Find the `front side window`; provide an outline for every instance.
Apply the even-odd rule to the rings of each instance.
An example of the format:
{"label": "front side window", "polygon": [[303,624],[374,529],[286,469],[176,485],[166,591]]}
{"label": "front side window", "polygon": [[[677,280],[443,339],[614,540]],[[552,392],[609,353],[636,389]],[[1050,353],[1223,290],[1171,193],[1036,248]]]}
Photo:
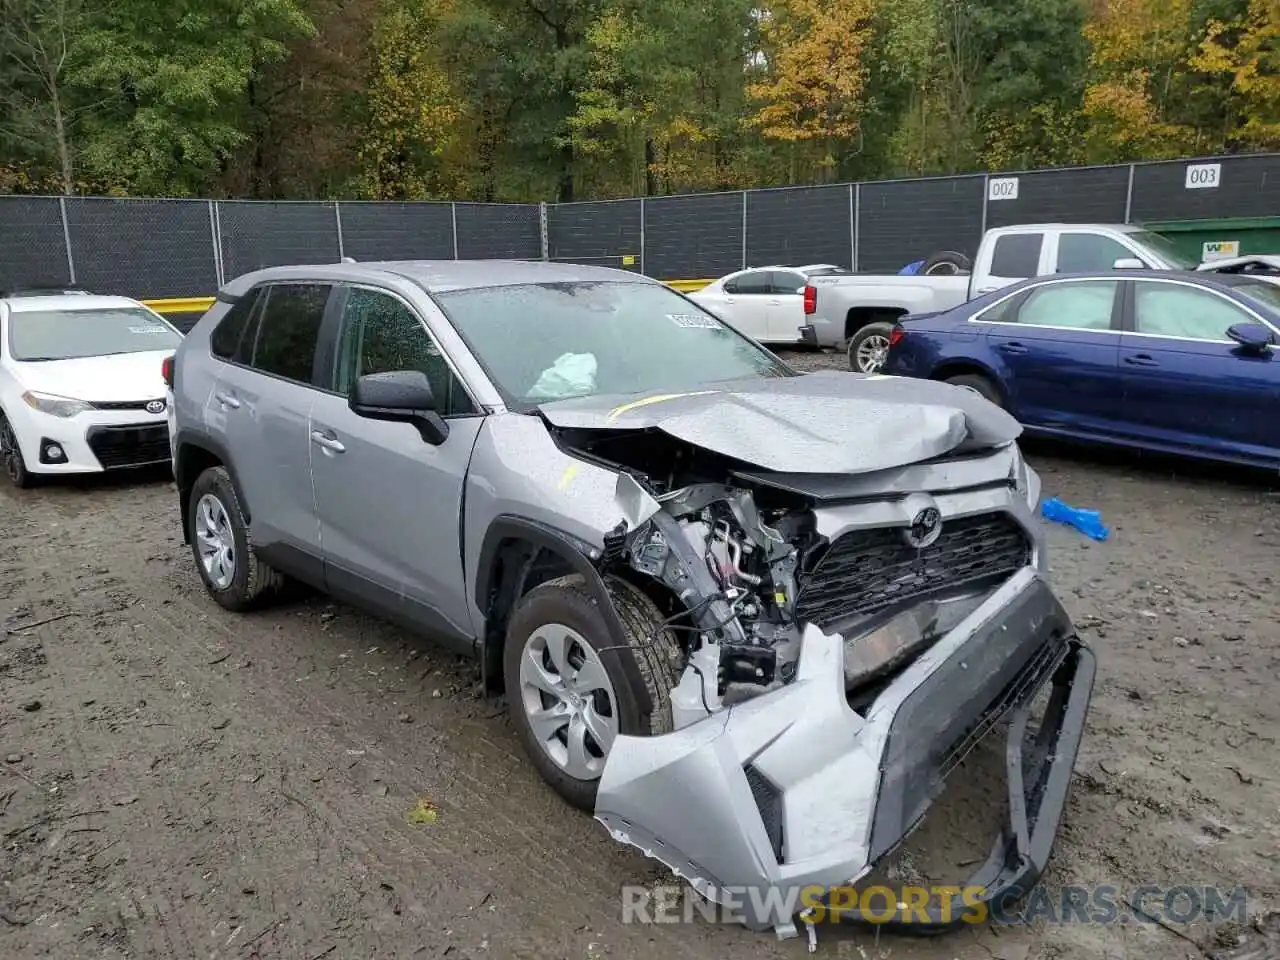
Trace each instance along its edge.
{"label": "front side window", "polygon": [[1084,233],[1065,233],[1059,236],[1058,259],[1058,273],[1092,273],[1112,270],[1116,261],[1123,259],[1135,259],[1136,255],[1129,249],[1115,240],[1101,235]]}
{"label": "front side window", "polygon": [[415,370],[426,374],[437,404],[437,412],[443,416],[471,414],[476,411],[470,399],[421,321],[401,300],[379,292],[355,287],[350,292],[343,314],[343,330],[336,360],[335,390],[347,396],[359,377],[380,373]]}
{"label": "front side window", "polygon": [[607,281],[510,285],[439,293],[436,299],[512,408],[528,408],[545,401],[578,396],[681,392],[695,390],[720,381],[797,375],[789,367],[703,309],[661,284]]}
{"label": "front side window", "polygon": [[104,308],[41,310],[11,310],[9,316],[9,350],[12,360],[26,362],[53,361],[155,351],[173,351],[181,344],[182,335],[151,311],[141,307],[112,307]]}
{"label": "front side window", "polygon": [[1257,322],[1241,308],[1219,295],[1202,289],[1175,283],[1140,282],[1135,285],[1134,318],[1135,328],[1138,333],[1212,341],[1229,341],[1226,330],[1234,324]]}
{"label": "front side window", "polygon": [[251,365],[262,372],[303,383],[310,383],[321,326],[331,288],[329,284],[273,284],[266,292],[267,299],[259,324]]}
{"label": "front side window", "polygon": [[1280,311],[1280,285],[1261,280],[1257,280],[1239,284],[1234,287],[1235,292],[1273,310]]}
{"label": "front side window", "polygon": [[1057,327],[1085,330],[1108,330],[1112,328],[1112,316],[1118,281],[1082,281],[1050,284],[1036,288],[1028,295],[1018,312],[1017,321],[1020,325]]}

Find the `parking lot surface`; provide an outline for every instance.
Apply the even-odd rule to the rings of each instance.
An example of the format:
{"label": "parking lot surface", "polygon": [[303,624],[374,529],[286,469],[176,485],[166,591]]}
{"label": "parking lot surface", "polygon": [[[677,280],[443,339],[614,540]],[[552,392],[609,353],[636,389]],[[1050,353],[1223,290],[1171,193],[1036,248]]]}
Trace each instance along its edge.
{"label": "parking lot surface", "polygon": [[[623,924],[621,886],[673,882],[641,855],[614,843],[597,823],[560,803],[525,760],[500,705],[479,697],[476,670],[411,636],[321,597],[305,596],[252,617],[228,615],[206,598],[180,534],[172,483],[155,474],[0,491],[0,836],[0,956],[76,958],[725,957],[801,957],[806,944],[711,923]],[[1280,503],[1263,478],[1164,465],[1032,447],[1048,495],[1102,511],[1113,538],[1098,544],[1065,527],[1052,530],[1052,581],[1099,657],[1099,676],[1066,819],[1045,884],[1117,887],[1120,898],[1141,885],[1248,888],[1251,912],[1280,898],[1280,605],[1276,602]],[[937,940],[902,939],[853,930],[820,930],[819,956],[974,959],[1236,956],[1230,924],[1053,924],[1042,919],[1026,927],[967,927]]]}

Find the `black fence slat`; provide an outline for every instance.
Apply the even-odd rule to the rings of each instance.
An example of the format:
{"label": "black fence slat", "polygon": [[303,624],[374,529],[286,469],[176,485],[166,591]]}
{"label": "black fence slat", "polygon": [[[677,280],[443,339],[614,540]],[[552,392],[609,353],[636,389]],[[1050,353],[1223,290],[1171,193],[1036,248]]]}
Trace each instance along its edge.
{"label": "black fence slat", "polygon": [[58,198],[15,196],[0,197],[0,291],[21,287],[58,285],[67,284],[71,280]]}
{"label": "black fence slat", "polygon": [[450,259],[454,258],[454,245],[452,203],[445,202],[340,202],[338,206],[341,222],[343,254],[358,261],[421,259],[427,260]]}
{"label": "black fence slat", "polygon": [[982,214],[985,182],[982,176],[865,183],[859,189],[858,268],[862,271],[895,272],[907,264],[942,251],[956,251],[972,257],[982,234]]}
{"label": "black fence slat", "polygon": [[996,198],[987,200],[987,228],[1034,223],[1124,223],[1130,168],[1122,166],[1040,171],[1012,174],[991,174],[991,180],[1017,179],[1017,197],[1012,199]]}
{"label": "black fence slat", "polygon": [[[1280,215],[1280,155],[1268,155],[1140,164],[1134,168],[1132,219],[1136,222],[1274,216]],[[1187,187],[1187,168],[1205,164],[1220,164],[1217,187]]]}
{"label": "black fence slat", "polygon": [[224,278],[228,280],[258,269],[273,266],[336,263],[340,258],[336,216],[332,202],[219,201],[217,205],[221,239]]}
{"label": "black fence slat", "polygon": [[551,260],[620,268],[638,272],[641,266],[642,222],[642,200],[579,202],[548,206],[548,253]]}
{"label": "black fence slat", "polygon": [[539,208],[537,204],[496,204],[457,202],[456,208],[459,259],[539,259],[541,255],[541,234]]}
{"label": "black fence slat", "polygon": [[659,279],[710,279],[741,269],[743,265],[743,192],[648,198],[645,203],[645,273]]}
{"label": "black fence slat", "polygon": [[66,210],[77,283],[97,293],[147,298],[184,297],[215,292],[218,284],[210,205],[208,201],[149,199],[66,198]]}
{"label": "black fence slat", "polygon": [[850,269],[853,262],[853,241],[851,225],[851,187],[845,184],[826,186],[749,191],[747,195],[747,266],[760,266],[777,264],[797,266],[814,263],[830,263]]}

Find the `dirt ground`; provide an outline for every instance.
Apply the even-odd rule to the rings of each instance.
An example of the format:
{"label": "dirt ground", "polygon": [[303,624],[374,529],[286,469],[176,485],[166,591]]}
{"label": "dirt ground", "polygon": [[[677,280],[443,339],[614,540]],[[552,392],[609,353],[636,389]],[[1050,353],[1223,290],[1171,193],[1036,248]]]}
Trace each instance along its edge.
{"label": "dirt ground", "polygon": [[[524,760],[501,707],[478,697],[474,668],[375,620],[315,596],[246,618],[226,614],[206,598],[181,539],[169,477],[152,474],[0,494],[0,956],[7,958],[467,958],[804,957],[805,939],[783,942],[724,924],[622,924],[621,885],[669,883],[653,861],[615,844],[598,824],[559,803]],[[1051,530],[1053,583],[1099,657],[1099,677],[1066,818],[1045,884],[1113,885],[1123,894],[1144,884],[1248,887],[1250,914],[1275,908],[1280,897],[1280,613],[1275,576],[1280,547],[1280,501],[1265,477],[1032,446],[1048,495],[1102,511],[1113,539],[1097,544],[1064,527]],[[819,955],[930,960],[1016,960],[1278,956],[1247,926],[1040,923],[1016,927],[970,927],[933,940],[902,939],[845,929],[819,932]],[[410,813],[425,798],[432,816]]]}

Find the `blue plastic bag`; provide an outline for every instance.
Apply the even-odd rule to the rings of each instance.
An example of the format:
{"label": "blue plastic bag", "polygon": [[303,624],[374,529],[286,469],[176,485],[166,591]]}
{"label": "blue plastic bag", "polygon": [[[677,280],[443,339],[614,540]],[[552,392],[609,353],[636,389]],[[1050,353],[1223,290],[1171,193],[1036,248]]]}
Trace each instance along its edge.
{"label": "blue plastic bag", "polygon": [[927,261],[923,260],[917,260],[905,266],[897,272],[900,275],[917,275]]}
{"label": "blue plastic bag", "polygon": [[1045,519],[1071,526],[1095,540],[1104,542],[1109,536],[1109,528],[1102,523],[1100,512],[1070,506],[1055,497],[1043,502],[1041,512]]}

